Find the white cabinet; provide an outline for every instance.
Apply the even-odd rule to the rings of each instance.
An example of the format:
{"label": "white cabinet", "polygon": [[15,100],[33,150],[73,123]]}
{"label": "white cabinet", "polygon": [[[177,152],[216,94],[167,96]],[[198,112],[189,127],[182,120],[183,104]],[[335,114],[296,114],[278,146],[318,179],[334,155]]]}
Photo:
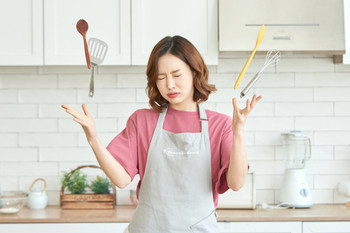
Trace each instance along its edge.
{"label": "white cabinet", "polygon": [[350,222],[342,221],[318,221],[316,222],[219,222],[220,233],[282,233],[280,232],[287,233],[350,233]]}
{"label": "white cabinet", "polygon": [[217,0],[176,0],[132,0],[132,65],[146,65],[151,51],[156,43],[165,36],[169,36],[180,35],[186,38],[194,44],[204,58],[206,64],[213,65],[218,63],[218,47],[217,4]]}
{"label": "white cabinet", "polygon": [[86,65],[82,37],[76,29],[76,24],[79,19],[85,19],[89,25],[87,38],[96,37],[106,42],[109,48],[103,65],[146,65],[151,51],[155,44],[166,35],[182,35],[191,41],[198,49],[207,64],[214,65],[218,63],[218,39],[217,0],[180,0],[176,1],[170,0],[102,0],[98,1],[90,0],[2,0],[0,11],[0,27],[2,31],[0,47],[0,65]]}
{"label": "white cabinet", "polygon": [[76,24],[79,19],[85,19],[89,25],[89,29],[87,33],[87,39],[91,37],[95,37],[104,41],[110,46],[103,64],[106,65],[130,65],[131,60],[130,55],[130,0],[102,0],[98,1],[88,0],[76,0],[72,1],[66,0],[2,0],[0,10],[0,27],[1,31],[0,56],[0,65],[85,65],[86,63],[82,37],[76,29]]}
{"label": "white cabinet", "polygon": [[26,224],[0,224],[0,232],[26,233],[30,232],[41,233],[60,233],[64,232],[71,233],[94,233],[98,232],[109,233],[122,233],[128,225],[128,223],[42,223],[38,224],[32,223]]}
{"label": "white cabinet", "polygon": [[[317,221],[319,222],[219,222],[220,233],[297,233],[350,233],[350,222],[339,221],[337,222]],[[77,233],[94,233],[98,232],[109,233],[123,233],[129,223],[26,223],[16,224],[9,223],[5,224],[0,224],[0,232],[6,232],[27,233],[29,232],[44,233],[48,232],[53,233],[72,232]]]}
{"label": "white cabinet", "polygon": [[262,24],[265,24],[265,37],[258,50],[265,51],[275,49],[283,51],[290,51],[319,52],[335,54],[343,54],[345,49],[344,36],[344,13],[343,0],[296,0],[292,1],[282,0],[248,0],[244,1],[240,0],[219,0],[219,25],[220,51],[250,51],[254,48],[259,29]]}
{"label": "white cabinet", "polygon": [[42,0],[2,0],[0,10],[0,27],[1,31],[0,56],[0,65],[43,65],[43,29]]}
{"label": "white cabinet", "polygon": [[280,232],[287,233],[302,233],[302,223],[300,222],[219,222],[220,232],[221,233],[282,233]]}
{"label": "white cabinet", "polygon": [[303,222],[303,233],[350,233],[350,222],[344,222],[341,221],[337,222]]}
{"label": "white cabinet", "polygon": [[103,65],[130,65],[130,0],[101,0],[97,1],[93,0],[45,0],[44,9],[45,58],[45,65],[86,65],[83,43],[83,39],[76,29],[76,24],[79,19],[85,19],[89,26],[86,38],[94,37],[100,39],[106,42],[109,47]]}

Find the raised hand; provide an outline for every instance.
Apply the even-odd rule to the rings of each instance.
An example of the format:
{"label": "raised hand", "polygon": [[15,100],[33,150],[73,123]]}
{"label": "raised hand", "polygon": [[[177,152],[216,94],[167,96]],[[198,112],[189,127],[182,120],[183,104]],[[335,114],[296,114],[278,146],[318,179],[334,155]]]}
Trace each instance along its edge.
{"label": "raised hand", "polygon": [[72,108],[66,105],[62,105],[61,107],[65,109],[67,113],[68,113],[74,117],[74,119],[73,120],[80,124],[82,127],[89,142],[93,139],[97,137],[96,128],[96,126],[92,117],[89,112],[88,108],[86,104],[83,104],[82,107],[84,113],[79,112]]}
{"label": "raised hand", "polygon": [[246,123],[247,118],[250,113],[255,106],[258,101],[263,97],[254,95],[251,102],[249,101],[251,100],[247,99],[245,108],[241,109],[238,106],[237,99],[235,98],[232,99],[233,108],[234,108],[233,112],[233,116],[232,129],[234,132],[243,132],[245,123]]}

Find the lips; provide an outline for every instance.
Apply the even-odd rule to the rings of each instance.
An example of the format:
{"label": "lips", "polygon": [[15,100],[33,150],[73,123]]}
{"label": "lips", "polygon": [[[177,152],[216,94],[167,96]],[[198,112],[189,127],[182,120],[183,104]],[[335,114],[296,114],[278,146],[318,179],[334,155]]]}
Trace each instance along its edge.
{"label": "lips", "polygon": [[172,93],[168,93],[167,96],[170,98],[175,98],[181,93],[177,92],[170,92]]}

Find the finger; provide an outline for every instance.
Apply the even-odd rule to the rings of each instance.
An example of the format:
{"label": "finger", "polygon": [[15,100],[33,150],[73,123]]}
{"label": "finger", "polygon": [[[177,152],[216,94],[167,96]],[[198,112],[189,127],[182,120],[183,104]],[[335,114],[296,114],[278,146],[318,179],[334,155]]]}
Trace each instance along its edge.
{"label": "finger", "polygon": [[71,109],[67,109],[66,112],[73,116],[73,117],[81,119],[85,119],[83,118],[86,116],[81,113],[76,111],[77,110]]}
{"label": "finger", "polygon": [[86,116],[91,116],[89,112],[88,108],[86,104],[83,104],[82,107],[84,112]]}
{"label": "finger", "polygon": [[249,112],[251,108],[250,107],[250,101],[251,100],[247,99],[246,104],[246,108],[248,112]]}
{"label": "finger", "polygon": [[67,105],[61,105],[61,107],[65,109],[67,113],[69,110],[69,112],[78,113],[80,113],[71,107]]}
{"label": "finger", "polygon": [[252,100],[252,102],[256,100],[256,94],[254,94]]}
{"label": "finger", "polygon": [[61,107],[65,109],[69,109],[70,107],[67,105],[61,105]]}
{"label": "finger", "polygon": [[251,108],[253,108],[255,106],[256,102],[257,99],[255,94],[254,93],[251,103]]}
{"label": "finger", "polygon": [[261,101],[262,96],[259,96],[255,98],[254,103],[255,104],[252,104],[251,108],[252,110],[255,106],[257,102],[258,103],[260,99]]}
{"label": "finger", "polygon": [[256,96],[255,94],[253,98],[254,98],[253,102],[252,100],[251,109],[253,109],[258,101],[263,97],[261,96],[256,97]]}
{"label": "finger", "polygon": [[233,98],[232,101],[233,106],[234,110],[234,111],[240,109],[238,107],[238,103],[236,98]]}
{"label": "finger", "polygon": [[82,119],[78,118],[74,118],[73,120],[78,123],[82,126],[85,126],[86,128],[86,124]]}

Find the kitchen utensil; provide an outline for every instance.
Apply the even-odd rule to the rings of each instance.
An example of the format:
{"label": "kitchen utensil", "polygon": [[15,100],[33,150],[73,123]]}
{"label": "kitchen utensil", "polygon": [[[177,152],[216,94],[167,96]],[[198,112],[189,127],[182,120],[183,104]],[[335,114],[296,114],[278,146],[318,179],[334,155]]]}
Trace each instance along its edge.
{"label": "kitchen utensil", "polygon": [[[29,208],[34,209],[42,209],[46,208],[48,201],[48,197],[46,192],[46,188],[47,184],[44,178],[36,178],[38,179],[34,180],[29,189],[29,194],[27,200],[27,204]],[[38,181],[42,181],[44,184],[44,186],[42,190],[40,190],[37,188],[33,190],[33,188],[34,184]]]}
{"label": "kitchen utensil", "polygon": [[108,49],[108,45],[103,41],[96,38],[89,38],[88,44],[92,66],[91,74],[90,85],[89,97],[92,97],[94,94],[94,67],[102,63],[106,55]]}
{"label": "kitchen utensil", "polygon": [[77,22],[76,27],[78,31],[83,37],[84,44],[85,56],[88,68],[90,69],[91,67],[90,57],[88,48],[86,40],[86,34],[88,30],[88,23],[83,19],[81,19]]}
{"label": "kitchen utensil", "polygon": [[270,65],[276,65],[279,60],[280,60],[281,54],[279,51],[275,50],[271,51],[270,49],[267,54],[265,60],[265,62],[263,66],[259,72],[255,74],[255,75],[251,80],[246,86],[240,94],[240,98],[241,98],[246,95],[253,86],[261,76],[262,72]]}
{"label": "kitchen utensil", "polygon": [[15,191],[4,191],[0,196],[0,203],[1,201],[0,208],[0,214],[13,214],[18,213],[23,206],[27,195],[26,194],[25,192]]}
{"label": "kitchen utensil", "polygon": [[283,148],[285,152],[285,158],[286,166],[283,183],[279,198],[280,199],[280,203],[284,203],[290,207],[297,208],[308,208],[312,206],[312,200],[309,187],[306,179],[305,170],[304,170],[306,161],[311,158],[311,141],[309,137],[305,135],[300,131],[290,131],[290,132],[282,134],[284,140],[284,144]]}
{"label": "kitchen utensil", "polygon": [[265,34],[265,25],[263,24],[260,28],[257,38],[256,44],[248,59],[241,72],[235,84],[234,89],[236,89],[239,85],[246,71],[249,66],[252,59],[255,53],[258,46],[259,46],[263,39]]}

